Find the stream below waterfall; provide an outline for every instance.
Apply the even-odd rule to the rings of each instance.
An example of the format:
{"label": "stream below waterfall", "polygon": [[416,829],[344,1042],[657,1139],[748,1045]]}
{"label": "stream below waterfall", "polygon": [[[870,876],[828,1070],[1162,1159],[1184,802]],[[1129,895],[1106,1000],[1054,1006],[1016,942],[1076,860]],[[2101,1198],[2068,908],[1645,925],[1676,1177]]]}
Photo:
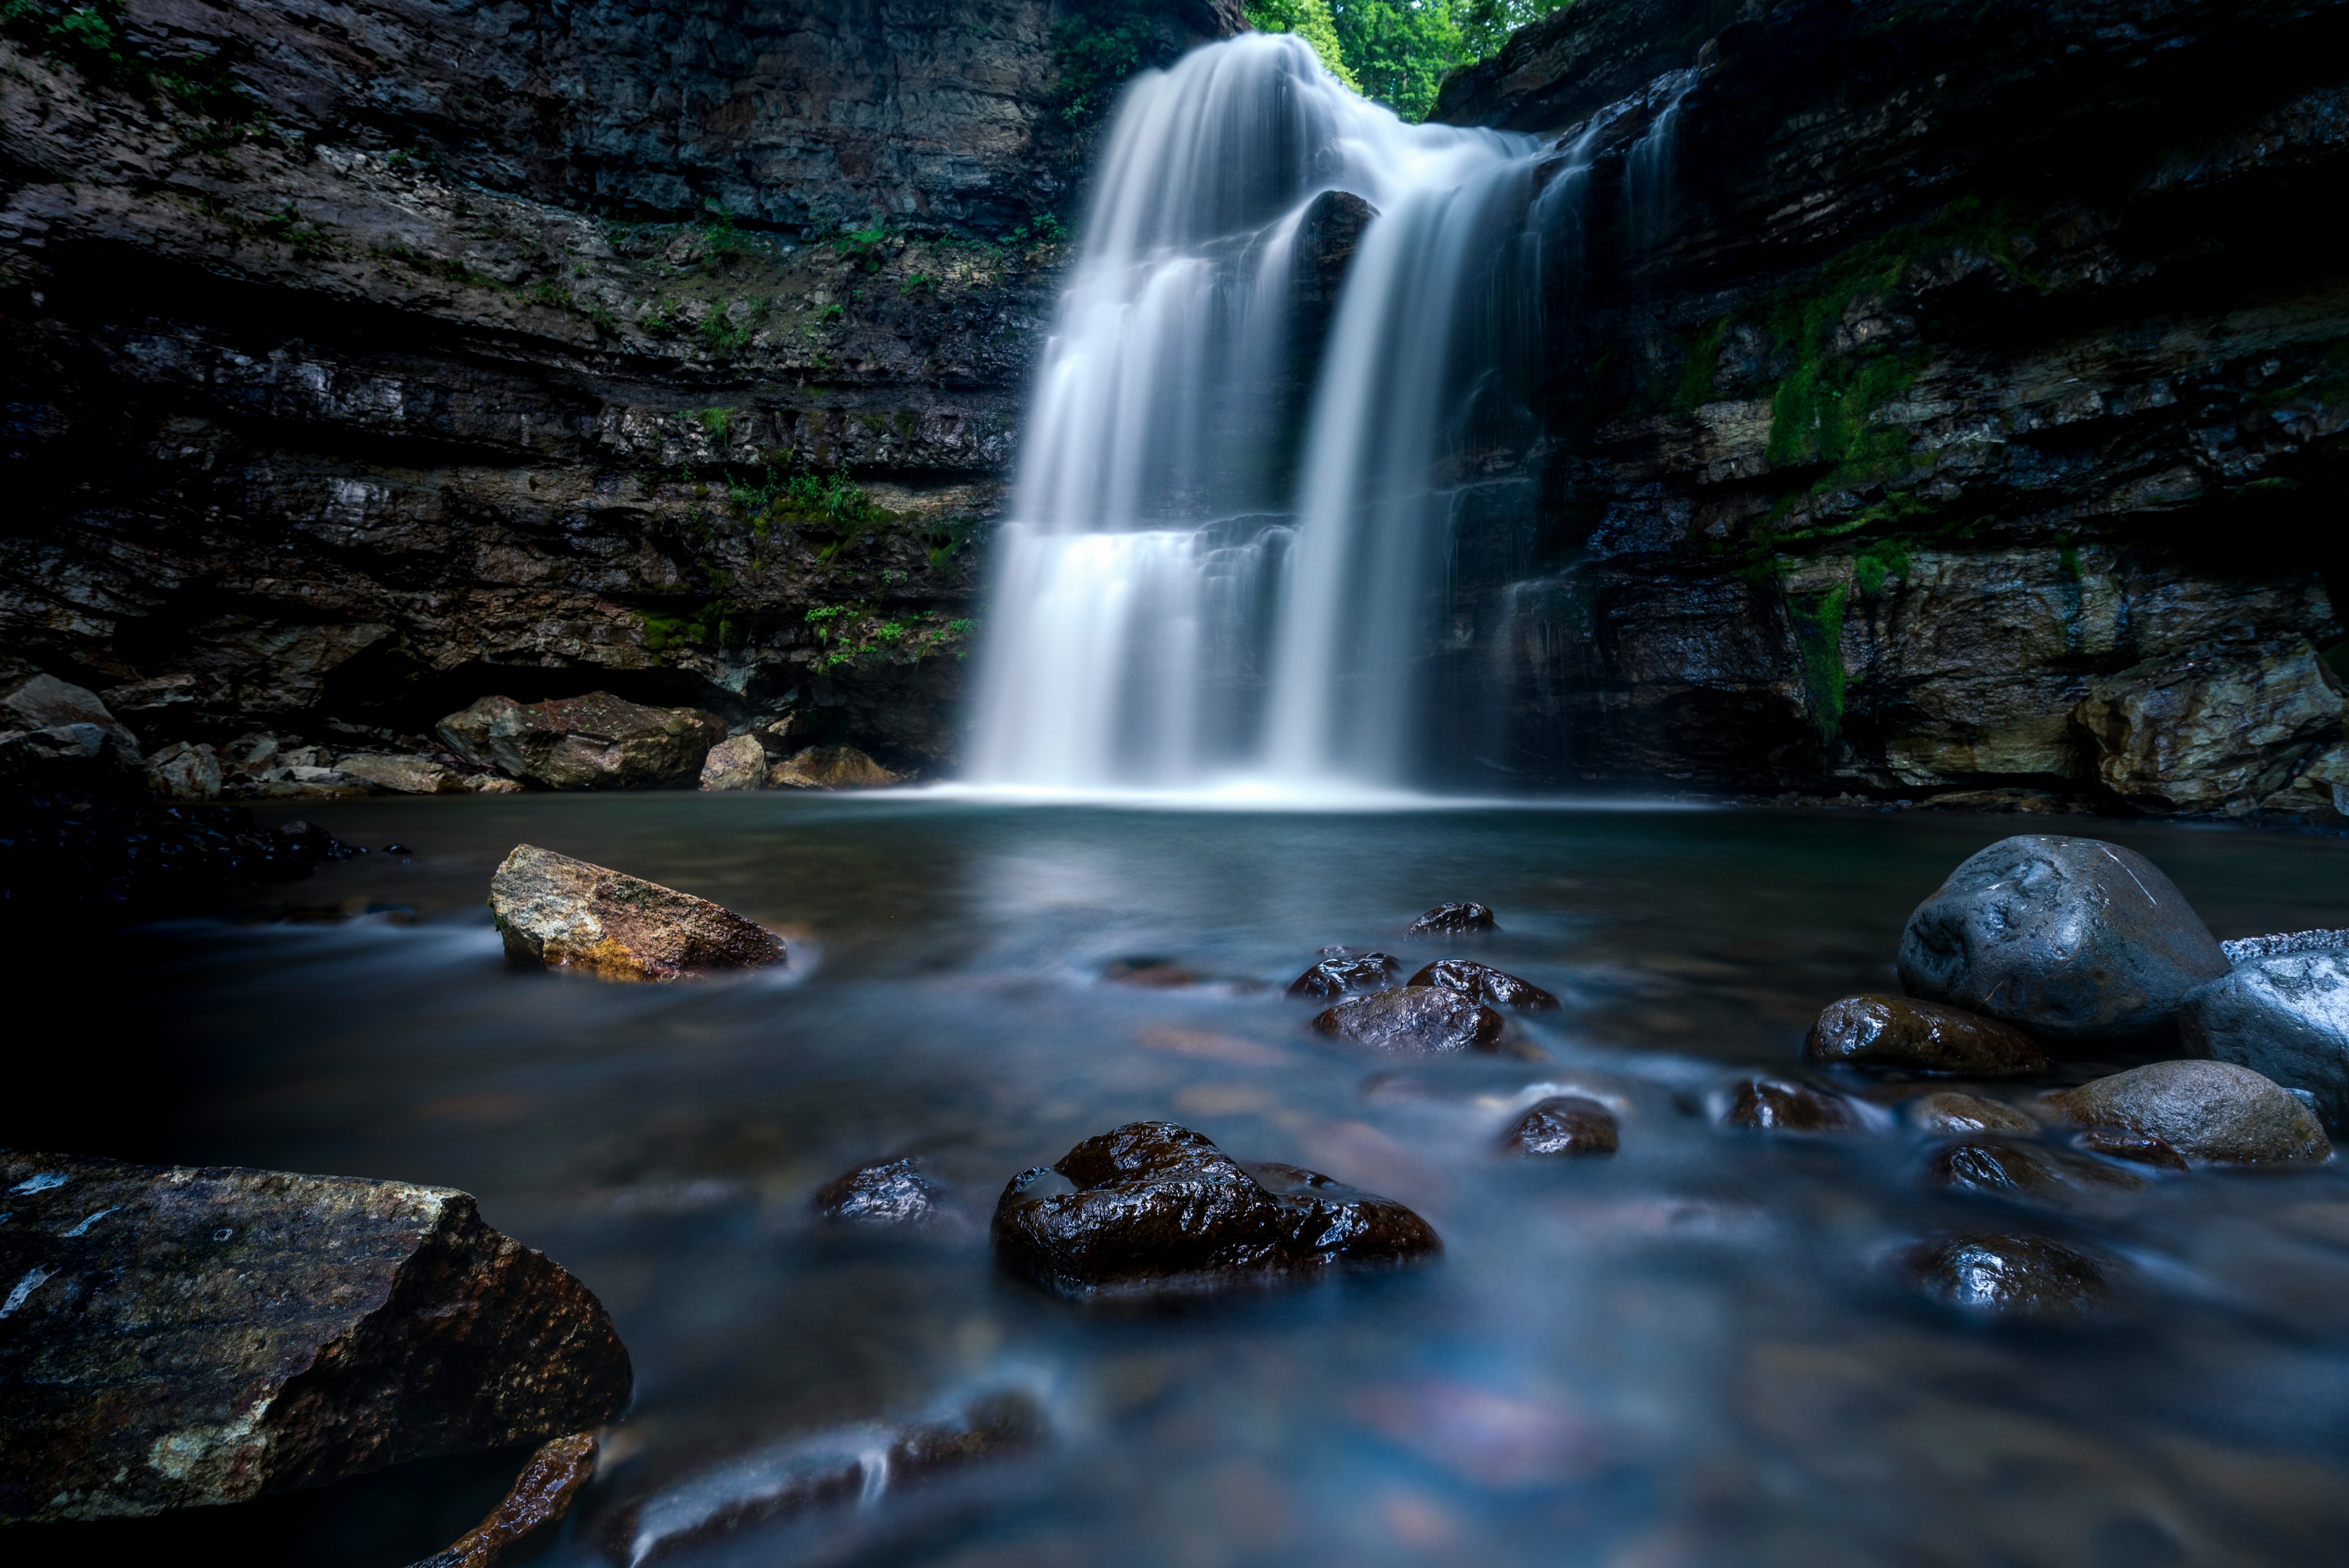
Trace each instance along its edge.
{"label": "stream below waterfall", "polygon": [[[2018,829],[2014,819],[1912,813],[1515,809],[1304,814],[1029,808],[934,798],[660,794],[343,801],[316,816],[346,841],[415,847],[331,865],[242,922],[184,922],[119,942],[105,1077],[57,1113],[103,1118],[105,1154],[446,1182],[478,1195],[485,1219],[572,1268],[607,1304],[636,1361],[637,1400],[544,1566],[627,1562],[629,1506],[796,1439],[1007,1387],[1038,1401],[1047,1435],[1028,1455],[750,1522],[657,1559],[683,1563],[1169,1564],[1456,1563],[1724,1563],[2300,1564],[2333,1560],[2349,1528],[2349,1182],[2337,1164],[2302,1173],[2179,1172],[2095,1209],[2067,1210],[1935,1191],[1920,1179],[1935,1138],[1903,1128],[1894,1103],[1921,1085],[1852,1076],[1843,1087],[1886,1108],[1878,1127],[1837,1137],[1775,1137],[1717,1126],[1706,1098],[1737,1069],[1795,1072],[1804,1028],[1829,999],[1883,986],[1905,915],[1966,854]],[[1412,1204],[1445,1245],[1429,1266],[1164,1308],[1090,1309],[1050,1297],[993,1266],[984,1223],[1006,1180],[1126,1119],[1175,1119],[1244,1159],[1291,1161]],[[787,975],[637,988],[509,970],[481,903],[492,870],[517,841],[542,844],[706,895],[795,935]],[[513,1456],[412,1466],[313,1494],[131,1524],[74,1527],[78,1554],[111,1541],[153,1560],[395,1566],[438,1550],[498,1492]],[[1411,965],[1466,949],[1558,994],[1563,1011],[1513,1018],[1519,1055],[1399,1062],[1310,1035],[1285,984],[1330,944],[1378,944]],[[2032,821],[2130,843],[2170,873],[2220,935],[2349,923],[2349,841],[2230,829]],[[1920,1236],[1971,1229],[2034,1231],[2115,1259],[2126,1284],[2110,1318],[2074,1329],[1994,1328],[1930,1306],[1889,1264]],[[834,1235],[811,1218],[810,1193],[860,1161],[918,1154],[952,1190],[960,1226],[874,1239]],[[1541,1085],[1582,1085],[1622,1108],[1619,1156],[1545,1163],[1501,1157],[1495,1129]],[[1496,910],[1499,934],[1452,947],[1399,936],[1421,909],[1464,897]],[[1105,977],[1143,960],[1195,983],[1141,987]]]}

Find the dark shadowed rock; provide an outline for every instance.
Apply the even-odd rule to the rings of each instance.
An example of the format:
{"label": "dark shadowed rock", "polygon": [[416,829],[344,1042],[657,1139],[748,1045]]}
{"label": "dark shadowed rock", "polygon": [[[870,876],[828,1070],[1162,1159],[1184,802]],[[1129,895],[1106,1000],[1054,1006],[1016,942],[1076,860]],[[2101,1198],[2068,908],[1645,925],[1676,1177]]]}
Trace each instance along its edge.
{"label": "dark shadowed rock", "polygon": [[1617,1152],[1619,1143],[1618,1122],[1612,1112],[1597,1101],[1579,1096],[1558,1096],[1539,1101],[1505,1132],[1500,1142],[1504,1150],[1522,1155],[1541,1156],[1609,1154]]}
{"label": "dark shadowed rock", "polygon": [[2160,1139],[2189,1159],[2228,1163],[2308,1163],[2330,1159],[2331,1145],[2315,1113],[2301,1099],[2255,1070],[2228,1063],[2202,1060],[2173,1060],[2155,1063],[2047,1096],[2044,1103],[2075,1126],[2122,1130]]}
{"label": "dark shadowed rock", "polygon": [[2056,1202],[2075,1202],[2143,1187],[2145,1179],[2105,1162],[2057,1151],[2027,1149],[1996,1142],[1973,1140],[1950,1144],[1936,1151],[1928,1169],[1928,1179],[1937,1185],[1989,1195]]}
{"label": "dark shadowed rock", "polygon": [[1288,996],[1330,1002],[1353,992],[1373,992],[1391,986],[1402,969],[1400,962],[1387,954],[1338,946],[1322,949],[1316,964],[1289,985],[1286,993]]}
{"label": "dark shadowed rock", "polygon": [[2023,1113],[2001,1102],[1969,1094],[1946,1090],[1923,1095],[1907,1103],[1905,1109],[1909,1124],[1920,1130],[1937,1131],[1990,1131],[2033,1132],[2038,1125]]}
{"label": "dark shadowed rock", "polygon": [[1772,1130],[1804,1131],[1849,1130],[1857,1128],[1861,1120],[1849,1102],[1839,1097],[1795,1083],[1757,1078],[1740,1082],[1733,1088],[1723,1121],[1725,1126]]}
{"label": "dark shadowed rock", "polygon": [[2002,841],[1971,857],[1909,918],[1898,965],[1903,987],[1912,995],[1950,1004],[2061,1040],[2102,1040],[2141,1034],[2170,1025],[2186,993],[2228,971],[2219,943],[2168,879],[2136,851],[2097,840],[2026,834]]}
{"label": "dark shadowed rock", "polygon": [[489,903],[509,954],[518,960],[588,973],[605,979],[667,981],[707,971],[768,965],[786,961],[785,943],[763,928],[713,903],[605,868],[523,844],[512,851],[493,876]]}
{"label": "dark shadowed rock", "polygon": [[1497,930],[1493,912],[1485,906],[1474,903],[1446,903],[1429,910],[1412,923],[1405,934],[1411,935],[1454,934]]}
{"label": "dark shadowed rock", "polygon": [[2182,1171],[2190,1168],[2185,1158],[2163,1139],[2119,1129],[2092,1129],[2079,1135],[2075,1140],[2078,1147],[2092,1153],[2152,1166]]}
{"label": "dark shadowed rock", "polygon": [[135,776],[144,766],[138,738],[118,721],[97,694],[44,674],[0,685],[0,789],[73,789]]}
{"label": "dark shadowed rock", "polygon": [[828,1221],[881,1226],[927,1224],[947,1217],[946,1189],[922,1173],[914,1159],[900,1159],[864,1164],[852,1170],[818,1190],[812,1202],[816,1213]]}
{"label": "dark shadowed rock", "polygon": [[1271,1162],[1242,1166],[1195,1132],[1169,1122],[1137,1122],[1083,1141],[1050,1168],[1031,1168],[1009,1183],[996,1209],[991,1234],[1004,1264],[1063,1294],[1210,1288],[1247,1279],[1309,1272],[1335,1264],[1392,1264],[1439,1252],[1442,1246],[1427,1223],[1405,1207],[1292,1166]]}
{"label": "dark shadowed rock", "polygon": [[412,1459],[550,1439],[613,1419],[630,1398],[630,1360],[597,1299],[555,1263],[483,1225],[471,1196],[446,1188],[223,1168],[157,1168],[66,1156],[0,1154],[0,1277],[10,1282],[0,1320],[0,1518],[37,1521],[147,1514],[315,1485]]}
{"label": "dark shadowed rock", "polygon": [[1557,1010],[1560,1005],[1557,997],[1541,987],[1479,962],[1448,958],[1425,965],[1408,981],[1410,986],[1435,986],[1452,989],[1491,1006],[1526,1010]]}
{"label": "dark shadowed rock", "polygon": [[565,1516],[579,1491],[593,1476],[600,1439],[594,1434],[581,1432],[550,1441],[534,1452],[503,1500],[482,1522],[444,1551],[417,1563],[413,1568],[492,1568],[542,1544],[549,1532]]}
{"label": "dark shadowed rock", "polygon": [[[2189,994],[2179,1012],[2181,1044],[2186,1052],[2251,1068],[2289,1089],[2308,1090],[2323,1119],[2336,1127],[2349,1125],[2349,948],[2293,946],[2238,959],[2233,972]],[[2348,937],[2349,933],[2301,934]]]}
{"label": "dark shadowed rock", "polygon": [[1866,995],[1838,1000],[1824,1010],[1808,1033],[1806,1049],[1811,1059],[1823,1063],[1905,1068],[1912,1070],[1994,1078],[2033,1076],[2045,1070],[2048,1059],[2038,1044],[2014,1026],[1949,1006],[1903,997]]}
{"label": "dark shadowed rock", "polygon": [[1343,1001],[1310,1020],[1314,1030],[1381,1051],[1400,1054],[1446,1055],[1470,1050],[1491,1051],[1498,1047],[1506,1025],[1497,1013],[1456,991],[1440,987],[1409,986]]}
{"label": "dark shadowed rock", "polygon": [[2315,929],[2226,940],[2220,945],[2230,964],[2241,965],[2257,958],[2292,954],[2349,950],[2349,928],[2336,929]]}
{"label": "dark shadowed rock", "polygon": [[1949,1305],[2003,1316],[2052,1318],[2076,1317],[2107,1305],[2112,1292],[2106,1270],[2093,1259],[2045,1238],[2022,1235],[1975,1234],[1956,1236],[1911,1249],[1905,1260],[1910,1278],[1930,1295]]}
{"label": "dark shadowed rock", "polygon": [[488,696],[439,722],[438,733],[461,758],[552,789],[577,789],[695,786],[709,749],[726,736],[724,721],[698,708],[653,708],[601,692],[527,705],[504,696]]}

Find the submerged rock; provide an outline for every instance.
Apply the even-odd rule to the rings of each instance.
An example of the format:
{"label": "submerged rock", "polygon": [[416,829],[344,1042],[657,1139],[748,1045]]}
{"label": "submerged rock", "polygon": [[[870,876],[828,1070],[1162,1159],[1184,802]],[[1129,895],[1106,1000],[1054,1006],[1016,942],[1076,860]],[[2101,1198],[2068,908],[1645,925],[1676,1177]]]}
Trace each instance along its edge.
{"label": "submerged rock", "polygon": [[533,1454],[505,1496],[489,1516],[446,1550],[415,1564],[412,1568],[491,1568],[542,1543],[547,1532],[566,1515],[578,1492],[593,1476],[600,1441],[594,1433],[580,1433],[549,1441]]}
{"label": "submerged rock", "polygon": [[1903,987],[1912,995],[1961,1007],[2060,1040],[2101,1040],[2141,1034],[2170,1025],[2186,993],[2228,972],[2227,960],[2216,939],[2167,877],[2136,851],[2099,841],[2054,835],[2024,835],[2003,840],[1971,857],[1909,918],[1898,965]]}
{"label": "submerged rock", "polygon": [[1614,1114],[1599,1102],[1578,1095],[1547,1098],[1531,1108],[1504,1133],[1500,1143],[1505,1151],[1531,1156],[1564,1156],[1615,1153],[1619,1146],[1619,1126]]}
{"label": "submerged rock", "polygon": [[603,692],[527,705],[504,696],[488,696],[439,722],[439,734],[460,757],[552,789],[579,789],[689,786],[695,782],[709,748],[725,735],[725,722],[701,709],[649,707]]}
{"label": "submerged rock", "polygon": [[1558,998],[1539,986],[1485,965],[1463,959],[1445,959],[1425,965],[1407,981],[1410,986],[1437,986],[1454,990],[1482,1003],[1496,1007],[1543,1011],[1558,1009]]}
{"label": "submerged rock", "polygon": [[1290,984],[1286,993],[1288,996],[1330,1002],[1353,992],[1375,992],[1391,986],[1402,969],[1400,961],[1383,953],[1339,946],[1321,949],[1318,963]]}
{"label": "submerged rock", "polygon": [[600,1303],[558,1264],[482,1224],[471,1196],[447,1188],[237,1169],[145,1167],[80,1157],[0,1153],[0,1278],[10,1282],[0,1320],[0,1515],[20,1521],[93,1519],[234,1501],[435,1455],[547,1439],[613,1419],[630,1398],[630,1361]]}
{"label": "submerged rock", "polygon": [[2003,1316],[2050,1318],[2076,1317],[2106,1306],[2113,1292],[2105,1268],[2095,1260],[2046,1238],[2027,1235],[1974,1234],[1955,1236],[1913,1248],[1904,1259],[1909,1275],[1930,1296],[1950,1305]]}
{"label": "submerged rock", "polygon": [[[2287,947],[2240,959],[2230,974],[2189,994],[2180,1012],[2181,1044],[2188,1052],[2252,1069],[2287,1088],[2309,1091],[2323,1119],[2335,1127],[2349,1125],[2349,948]],[[2308,934],[2349,938],[2349,933]]]}
{"label": "submerged rock", "polygon": [[2092,1153],[2181,1171],[2189,1168],[2188,1161],[2174,1148],[2160,1138],[2123,1130],[2098,1128],[2086,1130],[2075,1140],[2080,1148]]}
{"label": "submerged rock", "polygon": [[489,903],[508,953],[516,958],[557,968],[573,968],[607,979],[667,981],[704,971],[768,965],[785,962],[786,947],[781,937],[713,903],[606,868],[528,845],[519,845],[493,875]]}
{"label": "submerged rock", "polygon": [[1811,1059],[1824,1063],[1905,1068],[1920,1071],[1993,1078],[2033,1076],[2045,1070],[2048,1058],[2035,1040],[2011,1026],[1953,1006],[1904,997],[1867,995],[1843,998],[1826,1008],[1808,1032],[1806,1047]]}
{"label": "submerged rock", "polygon": [[1929,1168],[1929,1179],[1938,1185],[1991,1195],[2069,1202],[2145,1186],[2145,1179],[2104,1162],[2054,1151],[2032,1150],[1996,1142],[1974,1140],[1951,1144],[1936,1151]]}
{"label": "submerged rock", "polygon": [[819,1216],[833,1222],[880,1226],[926,1224],[948,1217],[946,1189],[924,1174],[912,1158],[862,1164],[829,1182],[813,1195],[812,1206]]}
{"label": "submerged rock", "polygon": [[768,779],[770,787],[816,789],[849,789],[895,787],[902,779],[852,746],[837,745],[802,749],[773,766]]}
{"label": "submerged rock", "polygon": [[765,750],[756,736],[745,734],[722,740],[711,748],[702,764],[698,785],[701,790],[752,790],[765,789],[769,767]]}
{"label": "submerged rock", "polygon": [[1433,1253],[1442,1246],[1427,1222],[1398,1202],[1349,1188],[1316,1173],[1272,1161],[1242,1166],[1196,1132],[1169,1122],[1136,1122],[1085,1140],[1050,1168],[1036,1167],[1013,1179],[999,1202],[991,1232],[1001,1261],[1049,1287],[1075,1295],[1108,1291],[1195,1290],[1259,1277],[1307,1273],[1335,1264],[1391,1264]]}
{"label": "submerged rock", "polygon": [[1443,903],[1424,913],[1412,923],[1405,934],[1410,935],[1451,934],[1497,930],[1493,911],[1479,903],[1464,902]]}
{"label": "submerged rock", "polygon": [[1423,1055],[1447,1055],[1469,1050],[1488,1051],[1497,1049],[1506,1025],[1498,1014],[1458,992],[1443,987],[1407,986],[1370,995],[1349,998],[1316,1016],[1309,1025],[1314,1030],[1384,1052]]}
{"label": "submerged rock", "polygon": [[1174,960],[1156,956],[1139,956],[1114,960],[1104,969],[1103,978],[1111,982],[1143,989],[1181,989],[1200,984],[1200,976]]}
{"label": "submerged rock", "polygon": [[1906,1103],[1906,1115],[1910,1125],[1923,1130],[2035,1132],[2038,1124],[2026,1115],[2008,1105],[1979,1096],[1946,1090],[1924,1095]]}
{"label": "submerged rock", "polygon": [[2301,1099],[2255,1070],[2228,1063],[2205,1060],[2173,1060],[2155,1063],[2047,1096],[2044,1103],[2075,1126],[2121,1130],[2158,1138],[2189,1159],[2225,1163],[2307,1163],[2329,1160],[2331,1145],[2315,1113]]}
{"label": "submerged rock", "polygon": [[1842,1098],[1799,1084],[1755,1077],[1737,1084],[1732,1091],[1723,1121],[1725,1126],[1770,1130],[1804,1131],[1847,1130],[1858,1128],[1861,1120],[1853,1107]]}

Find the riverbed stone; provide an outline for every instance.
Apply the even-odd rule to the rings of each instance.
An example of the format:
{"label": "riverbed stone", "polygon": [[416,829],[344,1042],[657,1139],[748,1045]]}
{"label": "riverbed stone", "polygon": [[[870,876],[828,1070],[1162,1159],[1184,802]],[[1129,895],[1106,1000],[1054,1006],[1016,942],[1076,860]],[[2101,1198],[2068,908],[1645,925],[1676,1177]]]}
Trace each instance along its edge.
{"label": "riverbed stone", "polygon": [[459,756],[543,788],[572,790],[692,786],[711,747],[725,736],[726,725],[715,715],[692,707],[654,708],[602,692],[527,705],[502,696],[486,696],[440,722],[437,732]]}
{"label": "riverbed stone", "polygon": [[781,938],[714,903],[604,867],[527,844],[515,847],[493,875],[490,898],[492,912],[509,954],[519,960],[616,980],[669,981],[704,972],[785,963],[787,947]]}
{"label": "riverbed stone", "polygon": [[901,778],[854,747],[844,744],[804,748],[773,766],[768,779],[770,787],[832,790],[891,788],[902,782]]}
{"label": "riverbed stone", "polygon": [[152,1167],[75,1156],[0,1152],[0,1518],[24,1522],[134,1516],[310,1486],[417,1458],[548,1439],[616,1418],[631,1394],[630,1359],[596,1297],[553,1261],[484,1225],[470,1195],[444,1187],[241,1169]]}
{"label": "riverbed stone", "polygon": [[2159,1168],[2181,1171],[2190,1168],[2187,1159],[2163,1139],[2121,1129],[2092,1128],[2080,1134],[2075,1141],[2079,1148],[2091,1153]]}
{"label": "riverbed stone", "polygon": [[1903,988],[1912,996],[1958,1006],[2025,1029],[2044,1041],[2091,1042],[2140,1036],[2171,1026],[2186,993],[2227,973],[2228,962],[2216,939],[2169,879],[2135,851],[2093,839],[2036,834],[2007,838],[1968,858],[1910,916],[1899,948],[1899,971]]}
{"label": "riverbed stone", "polygon": [[1497,1012],[1454,990],[1432,986],[1408,986],[1344,1000],[1313,1017],[1310,1026],[1318,1032],[1387,1053],[1434,1056],[1498,1049],[1506,1025]]}
{"label": "riverbed stone", "polygon": [[1949,1144],[1935,1151],[1927,1172],[1933,1184],[1989,1195],[2062,1202],[2088,1201],[2146,1186],[2144,1178],[2108,1163],[2062,1151],[2027,1148],[1987,1140],[1970,1140]]}
{"label": "riverbed stone", "polygon": [[1331,1002],[1350,993],[1381,991],[1392,986],[1402,969],[1400,961],[1385,953],[1339,946],[1321,948],[1317,963],[1290,984],[1285,993],[1291,997]]}
{"label": "riverbed stone", "polygon": [[756,735],[745,734],[722,740],[711,748],[700,768],[698,789],[709,791],[760,789],[765,788],[769,766],[765,750]]}
{"label": "riverbed stone", "polygon": [[1806,1132],[1851,1130],[1861,1125],[1856,1109],[1845,1099],[1802,1084],[1759,1077],[1741,1081],[1731,1088],[1723,1121],[1724,1126],[1765,1130]]}
{"label": "riverbed stone", "polygon": [[2252,1069],[2287,1088],[2309,1091],[2321,1116],[2334,1128],[2349,1125],[2349,947],[2287,950],[2240,961],[2230,974],[2188,995],[2180,1014],[2181,1044],[2189,1052]]}
{"label": "riverbed stone", "polygon": [[2010,1234],[1966,1234],[1930,1242],[1911,1250],[1904,1260],[1910,1277],[1928,1295],[1946,1304],[1994,1315],[2024,1318],[2067,1318],[2090,1315],[2109,1305],[2113,1293],[2107,1271],[2095,1259],[2044,1237]]}
{"label": "riverbed stone", "polygon": [[214,799],[221,795],[225,779],[216,750],[211,745],[176,742],[157,750],[146,759],[150,790],[160,798],[189,801]]}
{"label": "riverbed stone", "polygon": [[1428,1223],[1401,1203],[1349,1188],[1316,1172],[1273,1161],[1242,1165],[1195,1131],[1170,1122],[1133,1122],[1080,1143],[1052,1167],[1036,1167],[1011,1180],[997,1206],[991,1232],[998,1254],[1007,1265],[1063,1294],[1200,1289],[1318,1271],[1333,1265],[1395,1264],[1436,1253],[1442,1245]]}
{"label": "riverbed stone", "polygon": [[2254,959],[2292,954],[2349,951],[2349,928],[2328,928],[2273,934],[2223,941],[2220,945],[2230,964],[2239,965]]}
{"label": "riverbed stone", "polygon": [[357,753],[341,756],[335,764],[336,772],[378,789],[391,793],[421,795],[466,792],[466,785],[459,772],[430,758],[416,754],[376,754]]}
{"label": "riverbed stone", "polygon": [[2173,1060],[2154,1063],[2044,1097],[2044,1105],[2075,1126],[2124,1130],[2161,1139],[2189,1160],[2241,1164],[2321,1162],[2330,1157],[2331,1146],[2316,1113],[2299,1098],[2255,1070],[2231,1063],[2206,1060]]}
{"label": "riverbed stone", "polygon": [[1808,1033],[1805,1048],[1811,1059],[1823,1063],[1894,1068],[1982,1078],[2033,1077],[2047,1069],[2047,1057],[2037,1042],[2014,1026],[1957,1007],[1906,997],[1864,995],[1843,998],[1824,1010]]}
{"label": "riverbed stone", "polygon": [[1536,1104],[1508,1128],[1500,1140],[1504,1151],[1526,1156],[1576,1156],[1616,1153],[1619,1146],[1619,1130],[1615,1114],[1599,1102],[1583,1096],[1554,1096]]}
{"label": "riverbed stone", "polygon": [[569,1511],[578,1493],[592,1478],[601,1441],[595,1433],[576,1433],[544,1443],[532,1455],[504,1497],[486,1518],[446,1550],[415,1564],[412,1568],[490,1568],[518,1558],[543,1542]]}
{"label": "riverbed stone", "polygon": [[855,1167],[818,1190],[811,1202],[816,1214],[829,1222],[867,1226],[927,1225],[949,1217],[947,1189],[926,1174],[913,1158],[870,1162]]}
{"label": "riverbed stone", "polygon": [[1437,986],[1452,989],[1491,1006],[1533,1011],[1557,1010],[1560,1005],[1556,996],[1541,987],[1489,965],[1464,959],[1444,959],[1425,965],[1406,982],[1410,986]]}
{"label": "riverbed stone", "polygon": [[1456,934],[1488,932],[1497,929],[1495,914],[1488,907],[1472,902],[1444,903],[1418,916],[1406,930],[1408,935]]}
{"label": "riverbed stone", "polygon": [[1983,1097],[1951,1090],[1928,1093],[1905,1103],[1904,1111],[1909,1125],[1923,1130],[1967,1132],[2033,1132],[2039,1125],[2018,1109]]}

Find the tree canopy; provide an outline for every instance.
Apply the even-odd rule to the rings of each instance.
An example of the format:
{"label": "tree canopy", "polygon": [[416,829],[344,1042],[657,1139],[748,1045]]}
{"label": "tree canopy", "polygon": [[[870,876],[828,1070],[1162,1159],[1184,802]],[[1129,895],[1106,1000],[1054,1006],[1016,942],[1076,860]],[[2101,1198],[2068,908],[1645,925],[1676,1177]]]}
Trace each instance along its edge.
{"label": "tree canopy", "polygon": [[1568,4],[1572,0],[1246,0],[1249,23],[1261,31],[1294,33],[1309,43],[1332,72],[1365,96],[1388,106],[1407,120],[1422,120],[1433,107],[1444,77],[1454,68],[1496,52],[1514,30]]}

